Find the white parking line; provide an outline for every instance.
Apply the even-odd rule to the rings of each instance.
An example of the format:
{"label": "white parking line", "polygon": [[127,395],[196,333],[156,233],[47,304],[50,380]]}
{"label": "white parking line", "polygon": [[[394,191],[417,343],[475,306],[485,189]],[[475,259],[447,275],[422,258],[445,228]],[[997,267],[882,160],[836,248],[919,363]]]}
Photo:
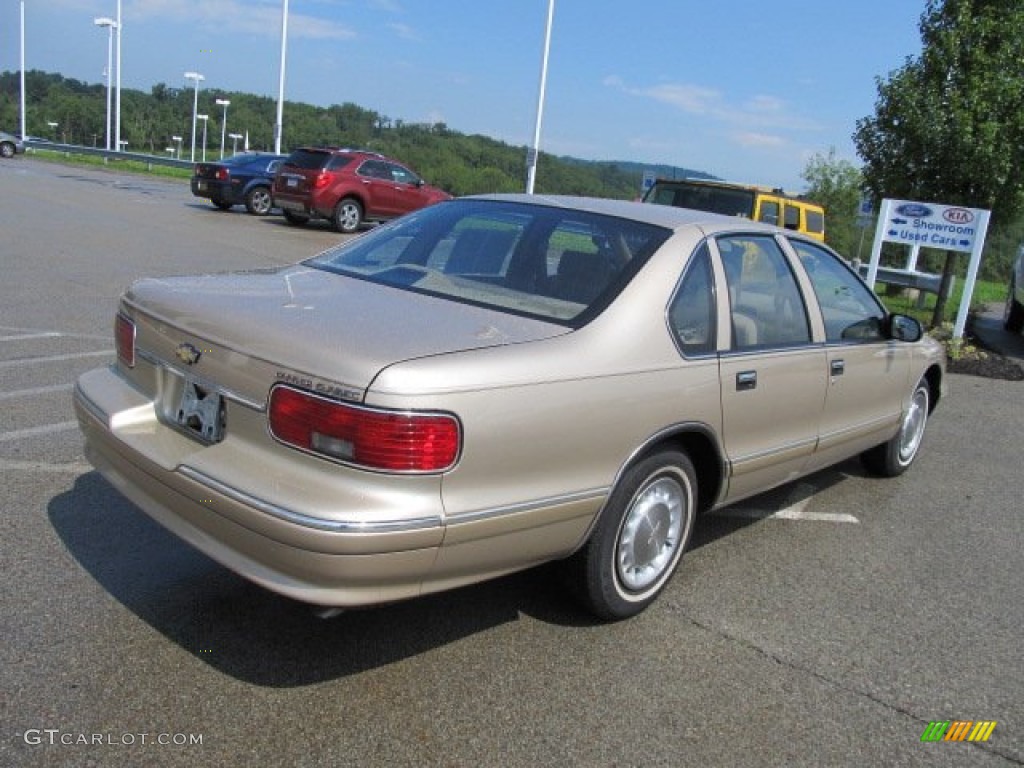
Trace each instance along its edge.
{"label": "white parking line", "polygon": [[10,460],[0,459],[0,471],[27,471],[82,474],[92,471],[93,467],[85,462],[72,462],[55,464],[38,461]]}
{"label": "white parking line", "polygon": [[0,342],[18,340],[62,337],[63,334],[56,332],[40,332],[38,333],[30,333],[4,336],[0,336]]}
{"label": "white parking line", "polygon": [[726,508],[717,510],[714,514],[726,517],[760,520],[767,519],[796,520],[859,524],[859,519],[853,515],[846,513],[838,513],[807,511],[806,507],[811,500],[816,490],[813,486],[803,483],[796,486],[789,497],[797,500],[783,509],[775,510],[769,510],[743,506]]}
{"label": "white parking line", "polygon": [[78,422],[73,420],[23,429],[0,433],[0,443],[11,442],[27,438],[73,430],[78,429]]}
{"label": "white parking line", "polygon": [[61,384],[6,392],[0,392],[0,401],[47,394],[72,390],[74,386],[73,382]]}
{"label": "white parking line", "polygon": [[46,356],[22,358],[0,361],[0,369],[36,364],[65,361],[89,357],[109,356],[114,354],[114,349],[106,349],[97,351]]}

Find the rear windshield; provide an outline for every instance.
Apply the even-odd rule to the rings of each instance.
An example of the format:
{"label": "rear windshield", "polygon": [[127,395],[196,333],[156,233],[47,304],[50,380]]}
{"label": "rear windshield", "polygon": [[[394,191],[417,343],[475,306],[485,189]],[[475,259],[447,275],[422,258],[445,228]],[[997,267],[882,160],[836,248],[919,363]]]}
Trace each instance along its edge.
{"label": "rear windshield", "polygon": [[749,190],[735,189],[684,183],[656,183],[644,198],[644,202],[661,204],[747,218],[752,218],[754,203],[754,193]]}
{"label": "rear windshield", "polygon": [[611,302],[670,233],[668,229],[623,219],[562,208],[502,201],[456,200],[425,208],[336,247],[307,262],[310,266],[404,289],[577,327],[587,322]]}
{"label": "rear windshield", "polygon": [[330,152],[315,150],[310,150],[300,149],[291,153],[286,162],[286,165],[303,169],[314,170],[322,169],[327,163],[331,156]]}

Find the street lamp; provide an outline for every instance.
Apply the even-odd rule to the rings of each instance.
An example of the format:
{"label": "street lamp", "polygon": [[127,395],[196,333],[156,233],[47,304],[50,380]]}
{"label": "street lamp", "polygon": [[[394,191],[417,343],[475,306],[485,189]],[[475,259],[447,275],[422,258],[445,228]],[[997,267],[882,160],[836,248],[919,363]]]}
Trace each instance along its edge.
{"label": "street lamp", "polygon": [[230,133],[227,137],[232,138],[233,142],[232,154],[234,155],[237,154],[237,144],[238,140],[242,138],[242,134],[236,133]]}
{"label": "street lamp", "polygon": [[117,36],[116,49],[116,98],[115,121],[115,136],[117,149],[120,150],[123,143],[121,139],[121,107],[122,103],[121,88],[121,72],[122,68],[121,43],[123,26],[122,17],[122,4],[121,0],[117,0],[116,21]]}
{"label": "street lamp", "polygon": [[223,160],[225,144],[226,130],[227,109],[231,102],[227,99],[216,99],[214,104],[223,106],[222,135],[221,140],[220,159]]}
{"label": "street lamp", "polygon": [[176,144],[176,153],[175,155],[176,159],[180,159],[181,152],[181,148],[183,137],[174,134],[171,138]]}
{"label": "street lamp", "polygon": [[276,119],[274,130],[275,153],[280,155],[281,151],[284,93],[286,62],[287,29],[288,21],[288,0],[283,0],[282,24],[281,39],[279,85]]}
{"label": "street lamp", "polygon": [[57,128],[60,123],[53,121],[47,121],[47,125],[53,130],[54,138],[55,144],[57,140]]}
{"label": "street lamp", "polygon": [[538,161],[542,119],[545,95],[549,53],[555,0],[549,0],[547,20],[537,109],[533,144],[528,153],[528,163],[526,193],[532,195],[534,191],[537,165]]}
{"label": "street lamp", "polygon": [[110,152],[111,146],[111,115],[112,81],[111,77],[112,71],[113,37],[114,31],[117,27],[117,22],[109,17],[100,17],[94,19],[94,25],[101,27],[106,27],[108,30],[108,40],[107,63],[105,74],[107,89],[105,135],[106,133],[106,150]]}
{"label": "street lamp", "polygon": [[203,75],[197,72],[184,72],[184,78],[188,80],[193,80],[195,89],[194,96],[191,144],[191,151],[190,162],[194,162],[195,158],[196,129],[199,83],[205,79]]}
{"label": "street lamp", "polygon": [[206,163],[207,128],[208,120],[208,114],[197,114],[196,118],[203,121],[202,157],[202,162]]}

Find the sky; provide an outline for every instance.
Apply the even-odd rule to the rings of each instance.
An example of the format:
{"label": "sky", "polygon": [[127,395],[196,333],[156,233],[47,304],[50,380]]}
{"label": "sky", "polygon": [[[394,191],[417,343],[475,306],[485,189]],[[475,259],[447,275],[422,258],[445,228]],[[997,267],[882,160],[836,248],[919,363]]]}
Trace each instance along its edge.
{"label": "sky", "polygon": [[[703,171],[728,180],[803,190],[802,172],[811,156],[830,152],[859,166],[851,138],[857,120],[873,114],[877,81],[920,52],[918,22],[926,0],[783,0],[755,4],[747,0],[646,0],[632,3],[608,0],[555,0],[540,144],[541,151],[593,160],[663,163]],[[404,122],[442,122],[460,133],[481,134],[522,147],[533,143],[549,0],[289,0],[285,99],[325,106],[349,102]],[[277,96],[280,65],[282,0],[122,0],[122,87],[148,91],[156,83],[190,88],[182,73],[195,70],[206,76],[202,88],[215,96],[220,89]],[[116,16],[117,0],[25,0],[26,68],[54,72],[90,83],[104,83],[108,31],[93,24],[94,17]],[[19,0],[0,0],[0,71],[19,70]]]}

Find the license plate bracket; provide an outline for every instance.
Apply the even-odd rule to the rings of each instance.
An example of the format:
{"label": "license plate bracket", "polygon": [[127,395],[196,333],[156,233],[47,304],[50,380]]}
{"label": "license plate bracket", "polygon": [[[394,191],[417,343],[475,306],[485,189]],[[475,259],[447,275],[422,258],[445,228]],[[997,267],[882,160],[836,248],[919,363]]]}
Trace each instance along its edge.
{"label": "license plate bracket", "polygon": [[226,412],[223,398],[218,392],[186,377],[179,405],[174,414],[175,422],[186,433],[208,443],[216,443],[222,441],[226,427]]}

